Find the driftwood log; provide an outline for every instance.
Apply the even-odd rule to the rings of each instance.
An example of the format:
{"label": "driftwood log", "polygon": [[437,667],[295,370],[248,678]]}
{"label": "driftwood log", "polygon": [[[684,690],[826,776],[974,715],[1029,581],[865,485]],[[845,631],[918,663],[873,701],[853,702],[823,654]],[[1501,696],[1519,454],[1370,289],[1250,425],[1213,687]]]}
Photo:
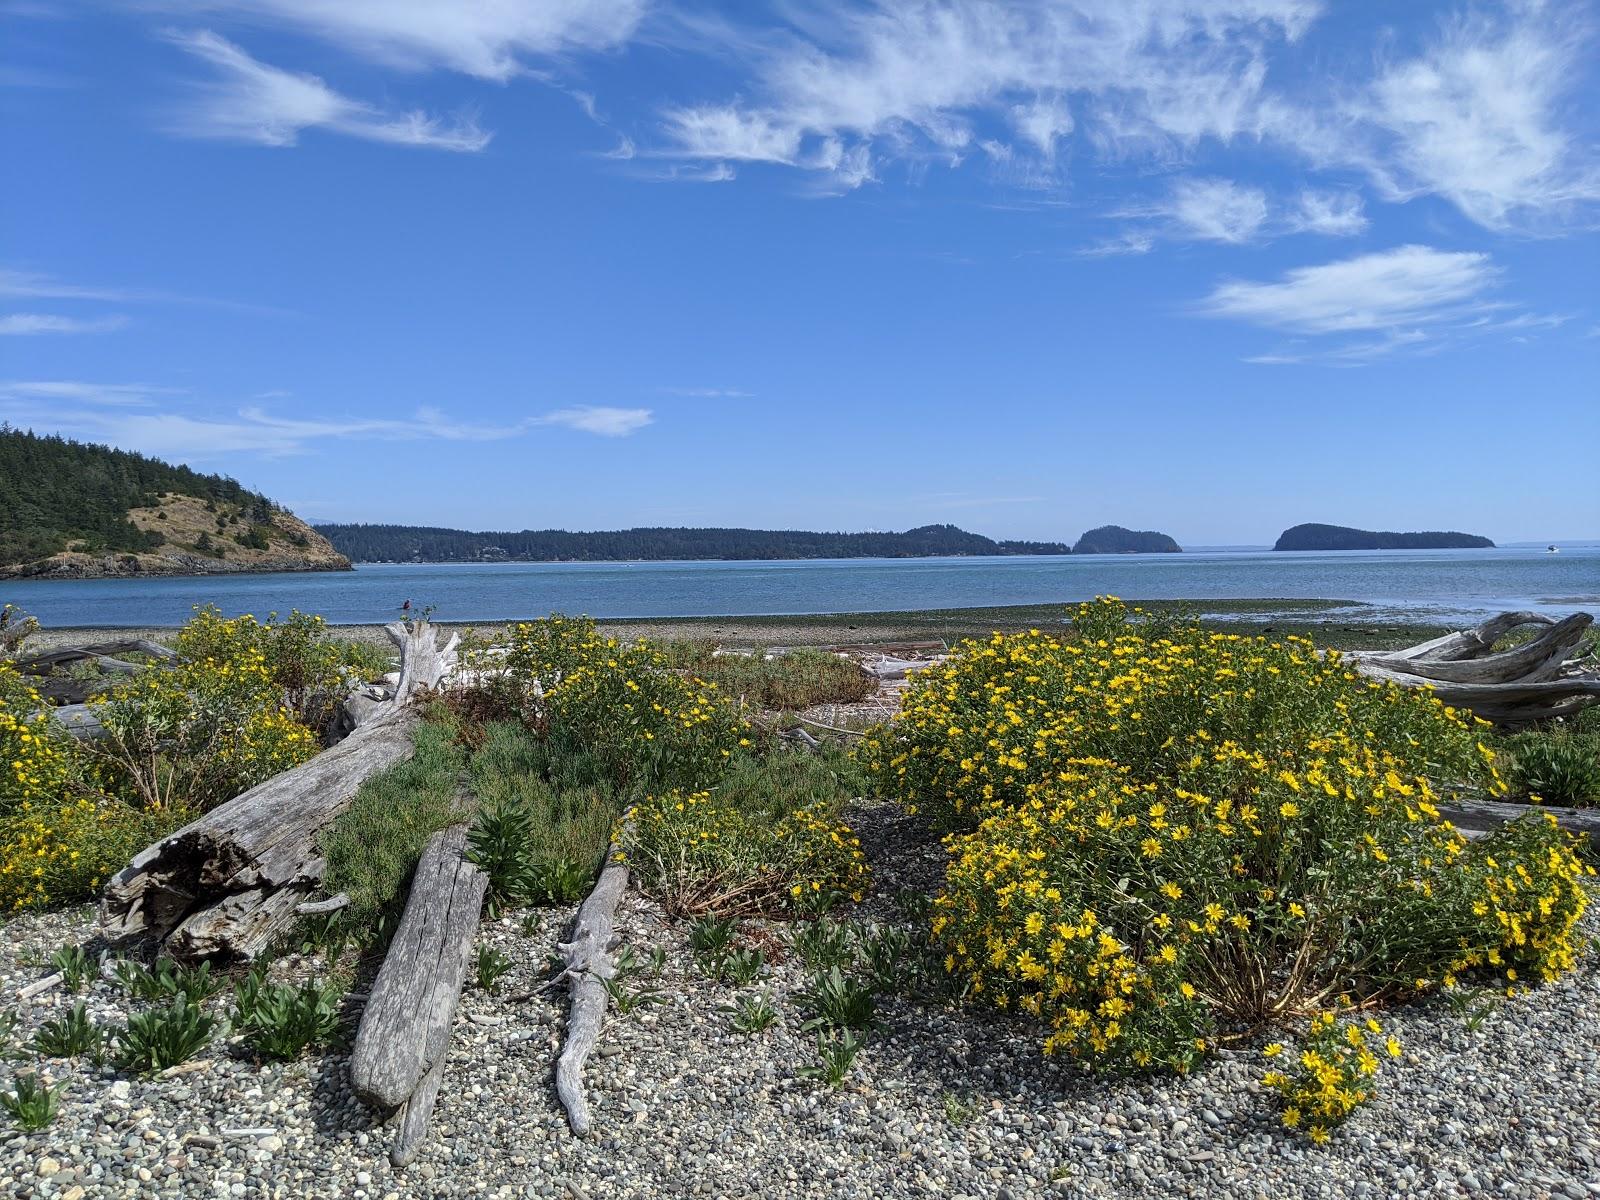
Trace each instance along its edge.
{"label": "driftwood log", "polygon": [[556,1066],[555,1079],[558,1098],[566,1110],[573,1134],[585,1137],[591,1130],[591,1120],[583,1082],[583,1066],[598,1040],[610,996],[604,982],[615,977],[617,965],[612,953],[618,940],[615,930],[615,910],[629,883],[629,869],[613,843],[595,887],[578,909],[570,940],[557,946],[563,959],[571,997],[566,1040]]}
{"label": "driftwood log", "polygon": [[1479,800],[1473,801],[1462,800],[1439,805],[1441,813],[1458,829],[1471,838],[1533,813],[1554,817],[1560,827],[1571,834],[1587,834],[1595,844],[1600,844],[1600,809],[1527,804],[1502,801]]}
{"label": "driftwood log", "polygon": [[[17,659],[15,664],[20,673],[33,677],[32,685],[42,698],[56,705],[79,705],[107,687],[113,677],[128,677],[143,669],[143,664],[127,660],[119,656],[131,653],[144,654],[164,667],[175,664],[179,656],[172,648],[147,639],[127,639],[117,641],[62,648]],[[83,663],[92,664],[96,670],[91,674],[63,674],[60,669]]]}
{"label": "driftwood log", "polygon": [[351,735],[309,761],[248,790],[135,856],[104,888],[100,913],[103,933],[113,944],[147,936],[162,940],[175,959],[217,958],[251,960],[263,951],[296,919],[298,906],[319,893],[325,864],[316,845],[319,833],[349,806],[366,777],[411,757],[415,713],[409,702],[418,687],[435,685],[454,667],[456,636],[440,645],[427,622],[388,625],[387,631],[404,656],[401,683],[392,699],[370,707]]}
{"label": "driftwood log", "polygon": [[[1600,669],[1572,659],[1594,619],[1589,613],[1575,613],[1560,621],[1533,612],[1506,612],[1470,630],[1452,633],[1406,649],[1386,652],[1363,651],[1346,653],[1343,658],[1368,677],[1409,687],[1430,687],[1443,702],[1467,710],[1499,727],[1511,728],[1571,715],[1600,700]],[[1494,644],[1509,632],[1527,625],[1545,626],[1537,638],[1512,649],[1494,652]]]}
{"label": "driftwood log", "polygon": [[425,1132],[442,1077],[447,1046],[487,888],[487,875],[465,859],[468,826],[460,823],[432,836],[416,867],[405,911],[372,989],[353,1047],[350,1068],[354,1092],[368,1103],[387,1110],[405,1105],[390,1159],[399,1167],[411,1161]]}

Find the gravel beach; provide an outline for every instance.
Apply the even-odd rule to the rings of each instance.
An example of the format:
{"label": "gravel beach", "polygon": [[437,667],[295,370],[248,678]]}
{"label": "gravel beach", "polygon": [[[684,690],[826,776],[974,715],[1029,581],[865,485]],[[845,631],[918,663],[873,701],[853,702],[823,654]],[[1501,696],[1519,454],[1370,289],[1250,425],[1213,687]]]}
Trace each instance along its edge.
{"label": "gravel beach", "polygon": [[[1041,1057],[1028,1025],[940,1001],[882,998],[878,1028],[839,1091],[797,1075],[816,1053],[792,995],[805,971],[761,922],[745,922],[742,940],[768,949],[769,968],[748,990],[770,989],[780,1016],[774,1028],[752,1038],[732,1031],[726,1011],[737,990],[704,977],[687,948],[686,929],[634,894],[619,913],[621,936],[641,953],[666,948],[658,978],[646,967],[629,986],[659,990],[661,1001],[611,1016],[588,1072],[597,1131],[589,1141],[573,1138],[552,1092],[551,1070],[565,1018],[565,990],[538,991],[571,909],[508,914],[486,922],[482,934],[515,963],[496,996],[468,987],[458,1013],[445,1084],[420,1158],[398,1173],[387,1162],[391,1130],[350,1095],[345,1056],[335,1051],[286,1065],[254,1065],[223,1035],[198,1060],[148,1080],[77,1062],[47,1060],[45,1074],[68,1085],[55,1124],[38,1134],[9,1133],[0,1143],[0,1181],[17,1197],[576,1197],[1166,1197],[1600,1197],[1600,983],[1590,915],[1585,961],[1562,981],[1500,1004],[1474,1031],[1441,1000],[1388,1013],[1405,1057],[1383,1069],[1378,1096],[1320,1149],[1278,1127],[1256,1046],[1225,1050],[1195,1076],[1106,1083]],[[57,989],[16,1005],[17,990],[49,972],[43,962],[55,948],[91,935],[91,911],[10,917],[0,951],[0,993],[21,1012],[12,1051],[79,998],[103,1025],[125,1020],[127,1000],[104,980],[74,998]],[[933,885],[943,853],[894,805],[862,804],[851,814],[874,866],[875,888],[853,918],[897,921],[897,889]],[[287,956],[273,968],[293,976],[318,970],[316,959]]]}

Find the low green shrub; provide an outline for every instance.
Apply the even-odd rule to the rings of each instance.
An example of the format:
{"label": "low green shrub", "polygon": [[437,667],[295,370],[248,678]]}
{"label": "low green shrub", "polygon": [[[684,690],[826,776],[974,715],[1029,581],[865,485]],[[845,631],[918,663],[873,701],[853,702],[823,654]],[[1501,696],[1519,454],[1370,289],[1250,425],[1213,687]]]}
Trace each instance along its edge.
{"label": "low green shrub", "polygon": [[79,1001],[62,1016],[43,1022],[36,1032],[33,1043],[34,1050],[42,1055],[65,1058],[91,1053],[99,1050],[103,1043],[102,1031],[89,1019],[84,1003]]}
{"label": "low green shrub", "polygon": [[498,994],[501,980],[509,973],[513,965],[509,957],[490,944],[484,943],[478,946],[475,957],[475,977],[478,988],[488,994]]}
{"label": "low green shrub", "polygon": [[331,1042],[338,1033],[341,990],[329,980],[308,980],[298,986],[268,981],[263,971],[257,970],[249,973],[236,984],[231,1024],[244,1038],[246,1045],[260,1058],[287,1061],[299,1058],[309,1048]]}
{"label": "low green shrub", "polygon": [[360,941],[378,941],[402,908],[414,867],[428,839],[436,832],[468,817],[472,809],[462,787],[468,752],[457,738],[458,727],[437,710],[430,710],[430,718],[416,726],[413,757],[366,779],[350,807],[321,834],[318,842],[327,860],[324,884],[330,893],[346,893],[352,902],[342,911],[341,923]]}
{"label": "low green shrub", "polygon": [[817,1030],[817,1062],[803,1067],[798,1072],[801,1077],[820,1080],[833,1088],[841,1087],[848,1076],[858,1054],[865,1044],[865,1039],[857,1036],[852,1029]]}
{"label": "low green shrub", "polygon": [[0,1091],[0,1105],[12,1119],[16,1126],[26,1132],[36,1132],[47,1128],[53,1121],[57,1112],[60,1098],[67,1088],[65,1082],[52,1087],[41,1082],[36,1072],[25,1072],[14,1075],[10,1091]]}
{"label": "low green shrub", "polygon": [[68,992],[75,993],[81,990],[87,981],[95,977],[96,965],[83,948],[77,945],[70,945],[59,948],[51,955],[50,964],[54,970],[62,976],[62,986]]}
{"label": "low green shrub", "polygon": [[167,1006],[133,1014],[125,1026],[116,1036],[117,1047],[116,1062],[121,1069],[153,1074],[188,1061],[207,1046],[217,1026],[217,1020],[181,994]]}
{"label": "low green shrub", "polygon": [[844,974],[836,964],[813,977],[806,987],[796,993],[796,999],[810,1016],[802,1028],[833,1028],[866,1029],[873,1026],[875,1019],[875,997],[872,987]]}
{"label": "low green shrub", "polygon": [[671,792],[640,801],[623,831],[623,852],[643,891],[657,899],[670,914],[783,915],[803,911],[813,892],[861,897],[868,871],[855,834],[837,818],[835,805],[811,805],[775,819],[769,813],[744,809],[732,794],[720,791]]}
{"label": "low green shrub", "polygon": [[663,643],[658,647],[671,667],[688,671],[716,686],[721,693],[753,708],[771,710],[798,710],[825,704],[847,704],[857,702],[874,693],[878,682],[854,661],[826,651],[807,648],[790,650],[770,656],[760,647],[749,653],[718,653],[717,644],[706,639]]}
{"label": "low green shrub", "polygon": [[1560,731],[1530,731],[1509,740],[1510,768],[1508,774],[1512,790],[1518,797],[1558,806],[1581,807],[1600,805],[1600,737]]}
{"label": "low green shrub", "polygon": [[225,979],[213,973],[210,961],[195,966],[180,965],[167,957],[159,957],[150,967],[128,958],[118,961],[113,971],[114,980],[136,1001],[163,1001],[178,998],[198,1006],[217,994],[227,985]]}

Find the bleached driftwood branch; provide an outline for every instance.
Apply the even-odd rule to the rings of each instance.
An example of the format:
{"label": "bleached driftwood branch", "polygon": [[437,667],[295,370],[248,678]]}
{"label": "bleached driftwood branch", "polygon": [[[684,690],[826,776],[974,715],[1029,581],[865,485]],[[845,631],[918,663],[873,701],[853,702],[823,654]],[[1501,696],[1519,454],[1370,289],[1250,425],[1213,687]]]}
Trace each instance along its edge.
{"label": "bleached driftwood branch", "polygon": [[455,662],[456,636],[440,646],[430,625],[421,621],[386,627],[407,666],[394,699],[370,707],[352,734],[318,756],[241,794],[140,853],[105,886],[100,915],[104,934],[115,943],[148,936],[163,939],[169,952],[182,960],[214,957],[253,959],[295,920],[297,907],[319,892],[325,864],[317,847],[318,834],[350,805],[366,777],[411,757],[415,711],[409,702],[419,686],[436,686]]}
{"label": "bleached driftwood branch", "polygon": [[618,940],[615,930],[615,911],[629,883],[629,868],[621,858],[618,845],[613,842],[596,885],[577,912],[570,940],[558,946],[570,984],[571,1000],[566,1040],[556,1066],[555,1079],[558,1097],[566,1111],[573,1134],[586,1137],[592,1127],[583,1081],[584,1066],[600,1035],[609,996],[604,982],[616,976],[616,961],[612,953]]}

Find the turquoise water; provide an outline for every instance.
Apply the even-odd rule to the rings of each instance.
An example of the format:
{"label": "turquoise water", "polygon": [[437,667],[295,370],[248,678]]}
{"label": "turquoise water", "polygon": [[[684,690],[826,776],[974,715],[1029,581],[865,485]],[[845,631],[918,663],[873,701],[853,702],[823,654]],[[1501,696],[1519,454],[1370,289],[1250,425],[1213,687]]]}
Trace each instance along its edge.
{"label": "turquoise water", "polygon": [[1384,615],[1446,620],[1517,607],[1549,612],[1600,609],[1600,542],[1563,544],[1558,555],[1539,547],[1484,550],[1304,553],[1220,552],[1175,555],[728,562],[492,564],[373,564],[349,572],[140,579],[0,582],[0,601],[18,604],[49,626],[179,626],[197,603],[216,603],[226,614],[313,611],[338,624],[390,620],[403,600],[435,605],[441,621],[480,621],[534,617],[557,611],[607,617],[715,616],[884,611],[1077,601],[1108,593],[1128,599],[1194,599],[1234,599],[1267,598],[1339,599],[1374,603]]}

